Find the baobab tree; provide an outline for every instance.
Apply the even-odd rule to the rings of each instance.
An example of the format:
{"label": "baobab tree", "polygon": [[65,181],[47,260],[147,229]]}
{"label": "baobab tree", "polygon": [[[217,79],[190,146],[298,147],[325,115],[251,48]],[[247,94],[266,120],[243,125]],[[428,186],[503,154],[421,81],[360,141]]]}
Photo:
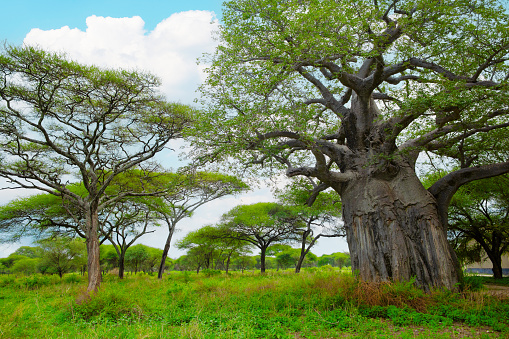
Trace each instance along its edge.
{"label": "baobab tree", "polygon": [[[331,187],[341,197],[343,218],[352,261],[352,269],[358,271],[361,278],[368,281],[409,280],[414,276],[416,284],[426,290],[436,287],[455,288],[461,277],[457,259],[447,240],[447,211],[451,197],[460,186],[471,181],[508,172],[509,111],[507,94],[509,75],[509,20],[507,11],[498,0],[370,0],[348,1],[322,0],[232,0],[225,2],[219,47],[211,57],[208,78],[201,91],[205,109],[190,132],[195,146],[193,154],[201,161],[239,161],[236,167],[245,172],[250,169],[260,174],[270,174],[277,169],[285,170],[288,177],[302,176],[316,179],[318,188]],[[416,174],[416,164],[421,150],[447,159],[457,167],[426,190]]]}

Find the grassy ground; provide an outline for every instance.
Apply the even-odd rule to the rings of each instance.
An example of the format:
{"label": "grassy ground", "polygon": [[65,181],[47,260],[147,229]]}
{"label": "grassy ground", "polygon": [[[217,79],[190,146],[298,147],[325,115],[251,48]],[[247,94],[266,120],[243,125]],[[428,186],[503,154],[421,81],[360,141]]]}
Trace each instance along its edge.
{"label": "grassy ground", "polygon": [[[261,276],[257,273],[206,276],[187,272],[172,273],[160,281],[148,275],[129,276],[121,281],[112,276],[106,276],[100,291],[91,299],[83,298],[86,284],[83,278],[72,275],[63,278],[38,276],[24,277],[0,276],[0,338],[344,338],[509,338],[509,300],[491,296],[481,291],[469,291],[459,294],[438,291],[430,294],[424,294],[410,284],[369,284],[358,281],[350,275],[331,270],[315,270],[297,275],[287,272],[271,273]],[[480,287],[475,278],[470,278],[471,286],[476,289]]]}

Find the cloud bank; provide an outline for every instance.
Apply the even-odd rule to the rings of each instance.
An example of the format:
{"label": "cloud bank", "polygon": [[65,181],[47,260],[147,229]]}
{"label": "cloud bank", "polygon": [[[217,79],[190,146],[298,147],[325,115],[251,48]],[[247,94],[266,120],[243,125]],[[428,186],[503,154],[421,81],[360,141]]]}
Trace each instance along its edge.
{"label": "cloud bank", "polygon": [[217,45],[213,38],[213,33],[220,26],[212,11],[187,11],[174,14],[161,22],[149,33],[144,28],[145,23],[141,17],[119,18],[91,16],[86,19],[87,30],[83,31],[76,28],[72,29],[67,26],[58,29],[50,30],[32,29],[24,39],[24,44],[38,46],[47,50],[66,53],[70,58],[79,62],[110,68],[123,68],[142,71],[147,71],[160,77],[162,81],[161,91],[166,95],[168,100],[191,104],[196,95],[196,90],[204,78],[203,65],[197,65],[197,59],[205,53],[212,53]]}

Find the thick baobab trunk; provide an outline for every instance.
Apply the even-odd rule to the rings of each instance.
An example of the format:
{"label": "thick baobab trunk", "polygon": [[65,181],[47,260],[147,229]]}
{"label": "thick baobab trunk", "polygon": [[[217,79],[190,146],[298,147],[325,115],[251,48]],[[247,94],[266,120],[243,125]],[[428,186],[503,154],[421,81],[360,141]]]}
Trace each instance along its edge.
{"label": "thick baobab trunk", "polygon": [[455,289],[460,279],[459,265],[455,255],[447,240],[445,229],[440,222],[435,199],[425,190],[412,169],[408,166],[400,166],[399,172],[389,178],[378,178],[371,176],[360,177],[351,181],[340,190],[343,206],[343,214],[352,263],[352,269],[358,272],[360,278],[366,281],[408,281],[414,277],[416,285],[428,291],[433,287]]}
{"label": "thick baobab trunk", "polygon": [[98,237],[98,228],[99,222],[98,217],[97,210],[89,213],[87,217],[87,236],[86,243],[88,260],[87,264],[88,274],[88,283],[87,292],[89,293],[97,291],[100,285],[101,281],[100,253],[100,243]]}

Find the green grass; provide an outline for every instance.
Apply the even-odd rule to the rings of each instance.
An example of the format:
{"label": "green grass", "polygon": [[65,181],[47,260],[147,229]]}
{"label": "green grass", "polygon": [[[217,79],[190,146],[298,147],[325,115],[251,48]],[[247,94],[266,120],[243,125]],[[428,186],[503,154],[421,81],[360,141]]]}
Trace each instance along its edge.
{"label": "green grass", "polygon": [[161,281],[147,275],[129,276],[123,280],[107,275],[100,291],[90,299],[83,298],[87,283],[83,277],[69,275],[62,280],[47,276],[20,277],[0,276],[0,338],[335,338],[339,337],[358,338],[453,338],[469,336],[473,338],[509,337],[509,303],[476,291],[459,294],[441,291],[425,294],[410,283],[396,284],[370,284],[358,281],[353,276],[332,270],[315,270],[297,275],[287,272],[271,272],[262,276],[257,273],[198,275],[188,272],[172,272]]}
{"label": "green grass", "polygon": [[484,276],[468,275],[470,276],[466,276],[467,280],[472,281],[476,281],[477,284],[488,285],[494,285],[492,284],[504,286],[509,286],[509,277],[505,277],[501,279],[495,279],[491,276]]}

